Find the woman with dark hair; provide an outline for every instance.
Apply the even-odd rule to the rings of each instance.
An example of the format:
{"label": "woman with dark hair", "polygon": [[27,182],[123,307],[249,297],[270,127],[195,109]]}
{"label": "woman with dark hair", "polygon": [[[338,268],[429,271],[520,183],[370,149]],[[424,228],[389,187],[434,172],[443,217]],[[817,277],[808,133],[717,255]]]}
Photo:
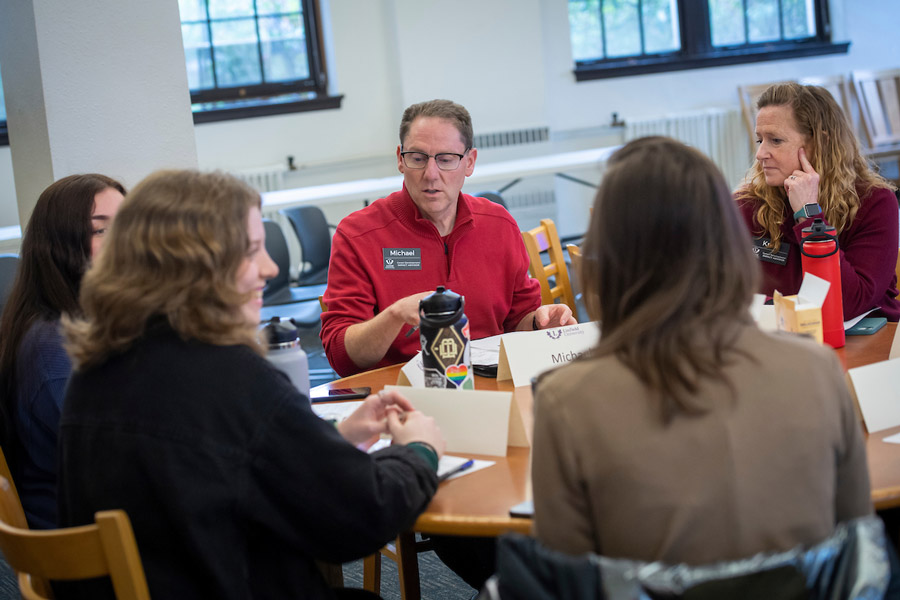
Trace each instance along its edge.
{"label": "woman with dark hair", "polygon": [[875,308],[890,321],[900,320],[900,303],[897,299],[896,269],[898,241],[898,204],[893,185],[872,170],[860,151],[859,144],[845,115],[828,91],[820,87],[787,83],[770,86],[759,98],[756,131],[758,149],[755,163],[748,173],[747,180],[736,194],[741,213],[757,247],[763,276],[760,291],[771,296],[775,290],[787,295],[798,293],[803,276],[799,246],[803,229],[811,226],[814,218],[820,218],[835,228],[839,245],[843,318],[848,320]]}
{"label": "woman with dark hair", "polygon": [[818,542],[830,535],[837,522],[872,513],[864,442],[838,360],[831,349],[794,335],[765,333],[756,327],[747,311],[759,277],[748,234],[722,175],[708,157],[674,140],[656,137],[632,141],[612,156],[596,198],[583,253],[583,289],[589,314],[602,323],[602,336],[594,352],[540,378],[535,395],[535,427],[532,453],[536,535],[551,548],[574,554],[592,551],[606,556],[673,563],[703,564]]}
{"label": "woman with dark hair", "polygon": [[[162,170],[138,184],[123,205],[106,248],[85,279],[81,293],[82,318],[64,321],[75,370],[69,385],[60,426],[60,521],[64,526],[91,523],[97,510],[123,508],[131,519],[153,598],[328,598],[334,596],[317,570],[315,560],[340,563],[370,555],[413,523],[437,489],[436,469],[444,442],[433,420],[416,411],[396,391],[371,396],[338,427],[315,416],[307,399],[267,360],[257,335],[263,287],[279,270],[266,252],[259,194],[237,179],[220,173]],[[389,432],[394,445],[371,454],[361,451]]]}
{"label": "woman with dark hair", "polygon": [[81,280],[91,260],[98,252],[125,193],[122,184],[102,174],[69,175],[50,185],[39,197],[25,230],[17,275],[0,320],[0,390],[3,415],[3,445],[30,527],[42,529],[56,527],[57,431],[64,391],[72,367],[63,348],[59,329],[61,314],[79,314],[78,296]]}

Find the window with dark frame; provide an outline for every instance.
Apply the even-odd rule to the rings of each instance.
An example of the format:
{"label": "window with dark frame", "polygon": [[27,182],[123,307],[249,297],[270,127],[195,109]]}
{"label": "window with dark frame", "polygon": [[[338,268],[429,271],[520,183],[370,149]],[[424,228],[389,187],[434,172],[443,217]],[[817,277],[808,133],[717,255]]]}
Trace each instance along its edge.
{"label": "window with dark frame", "polygon": [[827,0],[568,0],[570,32],[577,81],[632,75],[846,52],[850,43],[832,43]]}
{"label": "window with dark frame", "polygon": [[[322,50],[317,0],[179,0],[186,64],[195,123],[340,107],[342,96],[328,96]],[[3,90],[0,80],[0,146],[9,145]]]}
{"label": "window with dark frame", "polygon": [[179,0],[185,57],[194,121],[203,122],[340,107],[341,97],[329,97],[322,51],[317,0]]}

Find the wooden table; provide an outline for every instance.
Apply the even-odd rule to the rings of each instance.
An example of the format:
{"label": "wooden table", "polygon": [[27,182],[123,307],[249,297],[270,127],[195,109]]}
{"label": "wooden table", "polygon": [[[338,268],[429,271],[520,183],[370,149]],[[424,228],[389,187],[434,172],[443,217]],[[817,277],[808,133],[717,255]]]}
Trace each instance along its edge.
{"label": "wooden table", "polygon": [[[421,533],[478,536],[493,536],[509,531],[530,533],[531,519],[509,517],[509,507],[531,498],[529,463],[530,448],[509,447],[507,457],[476,457],[497,461],[494,466],[442,484],[429,506],[416,522],[414,530]],[[898,427],[867,436],[867,451],[873,502],[878,511],[900,506],[900,446],[881,442],[885,436],[900,432]],[[844,368],[849,369],[888,359],[897,327],[897,323],[889,323],[872,336],[848,336],[845,347],[836,351]],[[375,392],[396,382],[402,364],[366,372],[316,387],[311,395],[326,395],[329,388],[368,386]],[[514,388],[511,381],[502,382],[475,376],[475,388],[482,390],[513,391],[528,431],[532,424],[532,398],[530,386]],[[418,598],[418,574],[410,572],[414,563],[407,562],[406,569],[401,565],[401,578],[407,591],[404,598]],[[414,561],[415,551],[411,548],[399,548],[406,561]],[[412,543],[407,535],[398,542],[404,545]]]}

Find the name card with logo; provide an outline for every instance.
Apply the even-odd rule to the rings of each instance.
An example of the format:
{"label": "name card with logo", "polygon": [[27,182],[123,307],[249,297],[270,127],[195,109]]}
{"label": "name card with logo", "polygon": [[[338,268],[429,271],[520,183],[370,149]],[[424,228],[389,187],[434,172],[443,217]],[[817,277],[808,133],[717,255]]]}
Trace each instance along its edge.
{"label": "name card with logo", "polygon": [[396,389],[409,400],[416,409],[435,419],[446,441],[446,451],[451,453],[478,454],[506,456],[509,438],[512,392],[485,391],[479,390],[456,390],[444,388],[416,388],[392,386],[385,386],[385,389]]}
{"label": "name card with logo", "polygon": [[530,385],[531,379],[544,371],[566,364],[594,347],[599,342],[600,330],[598,324],[593,322],[563,327],[527,332],[514,332],[501,335],[500,354],[497,379],[500,381],[512,379],[515,387]]}
{"label": "name card with logo", "polygon": [[421,248],[383,248],[383,264],[384,270],[421,270]]}
{"label": "name card with logo", "polygon": [[848,370],[848,378],[851,384],[851,393],[855,396],[866,430],[871,433],[900,425],[900,359],[893,359]]}

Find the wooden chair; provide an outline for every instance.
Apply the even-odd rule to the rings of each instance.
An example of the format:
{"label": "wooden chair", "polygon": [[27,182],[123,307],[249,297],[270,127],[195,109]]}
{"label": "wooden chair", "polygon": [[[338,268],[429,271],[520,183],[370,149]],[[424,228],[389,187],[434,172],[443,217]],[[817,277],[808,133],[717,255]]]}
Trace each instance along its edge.
{"label": "wooden chair", "polygon": [[883,159],[895,163],[900,172],[900,69],[880,71],[854,71],[852,75],[853,87],[860,110],[860,115],[868,146],[866,153],[875,160]]}
{"label": "wooden chair", "polygon": [[[569,306],[573,314],[577,314],[577,308],[564,256],[557,231],[554,222],[550,219],[542,219],[540,226],[529,231],[522,232],[523,239],[530,261],[529,269],[532,276],[538,280],[541,286],[542,304],[554,304],[557,298],[561,298],[563,303]],[[541,257],[541,252],[547,252],[549,259],[549,263],[545,265]],[[550,278],[554,278],[554,285],[550,285]]]}
{"label": "wooden chair", "polygon": [[806,77],[799,79],[799,83],[803,85],[812,85],[821,87],[828,91],[842,109],[847,119],[852,125],[854,121],[852,117],[849,84],[848,79],[843,75],[839,74],[831,76],[824,76]]}
{"label": "wooden chair", "polygon": [[[898,257],[895,269],[897,280],[897,284],[899,290],[900,288],[900,249],[898,249]],[[900,292],[898,292],[897,298],[900,299]]]}
{"label": "wooden chair", "polygon": [[121,600],[150,600],[149,592],[134,535],[127,515],[121,510],[102,511],[95,514],[96,524],[54,530],[28,531],[24,513],[13,488],[5,477],[0,477],[0,549],[18,576],[21,595],[27,600],[44,600],[53,597],[48,583],[50,579],[63,580],[87,579],[109,575],[117,598]]}

